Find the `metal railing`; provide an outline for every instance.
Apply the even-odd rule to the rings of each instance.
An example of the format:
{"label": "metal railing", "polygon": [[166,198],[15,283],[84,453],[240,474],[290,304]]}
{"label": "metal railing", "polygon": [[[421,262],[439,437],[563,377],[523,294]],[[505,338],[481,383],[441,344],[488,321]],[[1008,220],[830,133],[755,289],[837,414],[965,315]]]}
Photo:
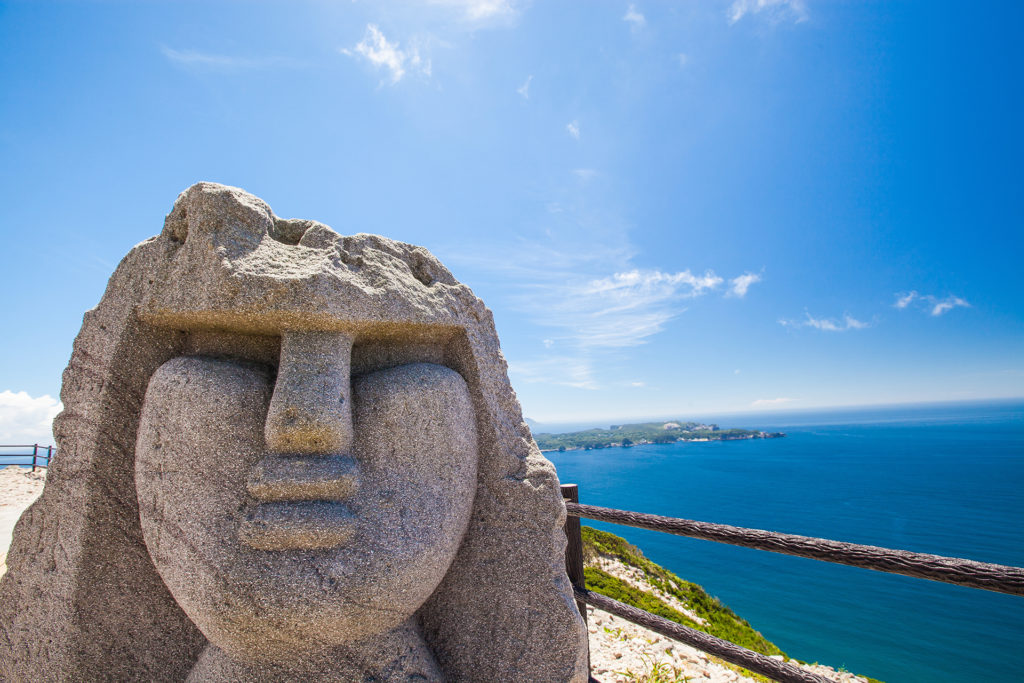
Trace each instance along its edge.
{"label": "metal railing", "polygon": [[734,664],[783,683],[822,683],[828,680],[810,672],[625,604],[586,589],[580,517],[801,557],[1020,596],[1024,596],[1024,568],[985,563],[968,560],[775,532],[688,520],[579,504],[577,485],[562,485],[562,492],[568,515],[565,528],[568,541],[566,552],[566,567],[581,614],[586,621],[586,603],[670,638],[682,642]]}
{"label": "metal railing", "polygon": [[[57,449],[53,446],[42,446],[35,444],[21,445],[0,445],[0,467],[11,465],[31,466],[33,472],[40,468],[47,468]],[[24,453],[7,453],[4,449],[32,449]]]}

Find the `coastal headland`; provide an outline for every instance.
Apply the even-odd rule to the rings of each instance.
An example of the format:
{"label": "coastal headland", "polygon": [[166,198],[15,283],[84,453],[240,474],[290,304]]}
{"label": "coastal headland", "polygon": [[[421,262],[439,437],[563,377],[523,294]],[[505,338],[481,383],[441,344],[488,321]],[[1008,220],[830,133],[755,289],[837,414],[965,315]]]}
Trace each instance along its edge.
{"label": "coastal headland", "polygon": [[535,442],[542,451],[559,451],[588,450],[615,447],[628,447],[647,444],[669,444],[684,441],[702,442],[775,438],[785,437],[785,433],[736,428],[721,429],[718,424],[681,421],[673,421],[612,425],[607,429],[597,428],[567,433],[534,433]]}

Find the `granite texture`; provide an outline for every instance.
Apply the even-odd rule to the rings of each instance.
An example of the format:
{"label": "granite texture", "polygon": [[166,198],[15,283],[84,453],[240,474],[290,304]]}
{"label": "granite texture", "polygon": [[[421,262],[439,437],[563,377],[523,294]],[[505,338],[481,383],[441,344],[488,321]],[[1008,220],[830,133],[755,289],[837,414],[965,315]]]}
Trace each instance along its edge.
{"label": "granite texture", "polygon": [[488,309],[426,250],[373,235],[340,236],[315,221],[279,219],[262,201],[237,189],[203,182],[181,193],[158,236],[135,247],[118,266],[98,307],[87,313],[62,385],[63,412],[54,423],[59,450],[43,494],[18,523],[0,590],[0,681],[126,680],[197,681],[359,680],[586,681],[586,634],[564,572],[564,512],[553,467],[539,453],[522,418]]}

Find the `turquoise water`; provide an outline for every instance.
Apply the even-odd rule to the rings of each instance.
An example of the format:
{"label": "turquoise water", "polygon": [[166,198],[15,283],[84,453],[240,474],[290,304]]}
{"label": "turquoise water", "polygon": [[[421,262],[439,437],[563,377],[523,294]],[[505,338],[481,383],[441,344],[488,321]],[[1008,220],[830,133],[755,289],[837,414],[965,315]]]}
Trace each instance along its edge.
{"label": "turquoise water", "polygon": [[[785,430],[785,439],[658,445],[545,454],[556,464],[561,482],[579,484],[582,503],[926,552],[1024,567],[1024,401],[764,417],[719,418],[720,426]],[[1024,680],[1018,656],[1024,641],[1024,598],[999,594],[589,521],[585,522],[630,539],[650,558],[715,594],[792,657],[833,665],[890,682]]]}

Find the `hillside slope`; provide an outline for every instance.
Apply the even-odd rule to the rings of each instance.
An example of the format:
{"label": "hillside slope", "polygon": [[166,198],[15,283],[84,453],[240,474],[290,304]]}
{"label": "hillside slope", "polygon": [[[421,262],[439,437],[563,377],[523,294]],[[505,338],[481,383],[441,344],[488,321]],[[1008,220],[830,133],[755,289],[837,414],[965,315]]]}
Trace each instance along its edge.
{"label": "hillside slope", "polygon": [[[791,659],[741,617],[696,584],[686,581],[643,556],[641,551],[619,536],[585,526],[582,530],[586,581],[588,589],[767,655],[791,662],[831,680],[846,683],[879,683],[873,679],[818,664],[808,664]],[[614,681],[642,681],[648,683],[695,681],[729,682],[768,680],[609,614],[588,607],[588,627],[590,631],[592,674],[603,683]]]}

